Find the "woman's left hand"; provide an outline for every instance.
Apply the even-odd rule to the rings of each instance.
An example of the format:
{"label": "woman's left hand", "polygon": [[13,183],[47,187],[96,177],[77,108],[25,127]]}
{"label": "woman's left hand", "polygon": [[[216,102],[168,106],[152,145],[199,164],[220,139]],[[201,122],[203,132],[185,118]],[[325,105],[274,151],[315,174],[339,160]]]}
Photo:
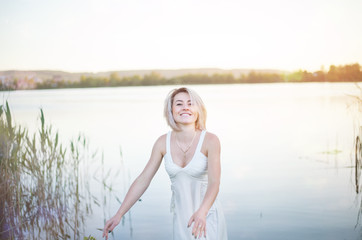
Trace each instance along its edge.
{"label": "woman's left hand", "polygon": [[202,237],[203,234],[205,238],[206,236],[206,217],[207,213],[203,213],[202,211],[198,210],[192,215],[188,223],[188,227],[189,227],[194,223],[192,231],[192,235],[196,238],[198,238]]}

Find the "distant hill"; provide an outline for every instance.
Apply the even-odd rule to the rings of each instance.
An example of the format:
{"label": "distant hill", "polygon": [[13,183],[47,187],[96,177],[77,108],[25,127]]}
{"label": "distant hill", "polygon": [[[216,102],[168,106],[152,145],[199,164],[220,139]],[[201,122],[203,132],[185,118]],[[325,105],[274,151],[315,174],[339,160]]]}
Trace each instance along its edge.
{"label": "distant hill", "polygon": [[36,71],[18,71],[14,70],[4,71],[0,71],[0,91],[27,89],[43,89],[66,88],[116,87],[127,86],[145,86],[164,85],[187,84],[244,84],[267,83],[283,83],[288,82],[292,83],[305,82],[362,82],[362,67],[358,63],[350,64],[337,66],[331,65],[328,71],[322,71],[310,72],[302,70],[291,72],[269,69],[231,69],[209,68],[185,69],[164,69],[142,70],[116,71],[100,72],[96,73],[88,72],[74,72],[76,73],[61,71]]}
{"label": "distant hill", "polygon": [[286,71],[275,70],[265,69],[232,69],[228,70],[216,68],[201,68],[197,69],[173,69],[165,70],[161,69],[147,70],[135,70],[113,71],[93,73],[89,72],[74,72],[76,73],[61,71],[42,70],[26,71],[16,70],[0,71],[0,78],[13,79],[38,79],[38,81],[51,80],[55,79],[59,80],[80,81],[81,76],[92,77],[109,77],[110,74],[116,72],[121,77],[132,76],[136,75],[143,76],[151,73],[152,72],[156,72],[160,74],[166,78],[171,78],[188,74],[203,74],[212,75],[216,73],[221,74],[225,74],[230,73],[234,75],[234,77],[238,77],[242,74],[247,74],[252,71],[260,73],[274,73],[279,74],[286,73]]}

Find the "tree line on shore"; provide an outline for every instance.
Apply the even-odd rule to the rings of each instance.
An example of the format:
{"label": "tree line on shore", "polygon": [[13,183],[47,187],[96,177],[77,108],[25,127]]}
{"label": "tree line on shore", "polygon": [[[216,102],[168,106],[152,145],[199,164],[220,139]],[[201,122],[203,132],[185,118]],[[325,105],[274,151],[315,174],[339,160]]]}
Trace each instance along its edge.
{"label": "tree line on shore", "polygon": [[[230,73],[221,74],[217,73],[212,75],[204,74],[187,74],[170,78],[166,78],[157,72],[152,72],[143,76],[139,75],[120,77],[116,71],[112,73],[107,77],[81,76],[79,81],[59,80],[50,79],[35,83],[34,88],[39,89],[64,88],[106,87],[129,86],[141,86],[164,85],[202,84],[226,84],[249,83],[267,83],[290,82],[357,82],[362,81],[362,67],[357,63],[338,66],[331,65],[328,71],[323,71],[309,72],[305,70],[301,70],[290,73],[269,73],[265,72],[251,71],[247,74],[243,74],[237,77]],[[13,86],[7,86],[7,89],[17,89],[15,81]],[[0,89],[4,90],[4,86],[0,86]]]}

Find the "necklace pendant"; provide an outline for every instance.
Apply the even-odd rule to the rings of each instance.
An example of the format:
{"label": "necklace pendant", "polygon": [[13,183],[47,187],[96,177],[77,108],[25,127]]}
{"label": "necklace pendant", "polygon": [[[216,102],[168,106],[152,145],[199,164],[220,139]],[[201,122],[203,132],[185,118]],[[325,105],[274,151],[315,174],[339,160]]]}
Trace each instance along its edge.
{"label": "necklace pendant", "polygon": [[196,135],[196,131],[195,130],[194,135],[191,142],[190,143],[186,148],[185,150],[181,147],[178,141],[177,136],[176,134],[176,144],[178,147],[183,153],[183,162],[186,162],[187,153],[190,148],[191,147]]}

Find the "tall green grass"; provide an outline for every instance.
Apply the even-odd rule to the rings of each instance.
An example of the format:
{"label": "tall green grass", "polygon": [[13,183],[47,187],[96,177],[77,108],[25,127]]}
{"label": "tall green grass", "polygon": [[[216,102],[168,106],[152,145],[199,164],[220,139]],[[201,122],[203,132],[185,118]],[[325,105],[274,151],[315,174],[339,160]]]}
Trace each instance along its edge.
{"label": "tall green grass", "polygon": [[96,197],[91,194],[88,180],[92,177],[88,170],[94,155],[90,154],[87,139],[82,135],[65,146],[60,142],[58,133],[53,131],[51,126],[46,125],[43,110],[40,111],[40,126],[37,132],[30,134],[27,129],[14,124],[8,103],[0,106],[0,239],[80,239],[84,232],[84,225],[87,215],[92,214],[92,203],[97,202]]}

